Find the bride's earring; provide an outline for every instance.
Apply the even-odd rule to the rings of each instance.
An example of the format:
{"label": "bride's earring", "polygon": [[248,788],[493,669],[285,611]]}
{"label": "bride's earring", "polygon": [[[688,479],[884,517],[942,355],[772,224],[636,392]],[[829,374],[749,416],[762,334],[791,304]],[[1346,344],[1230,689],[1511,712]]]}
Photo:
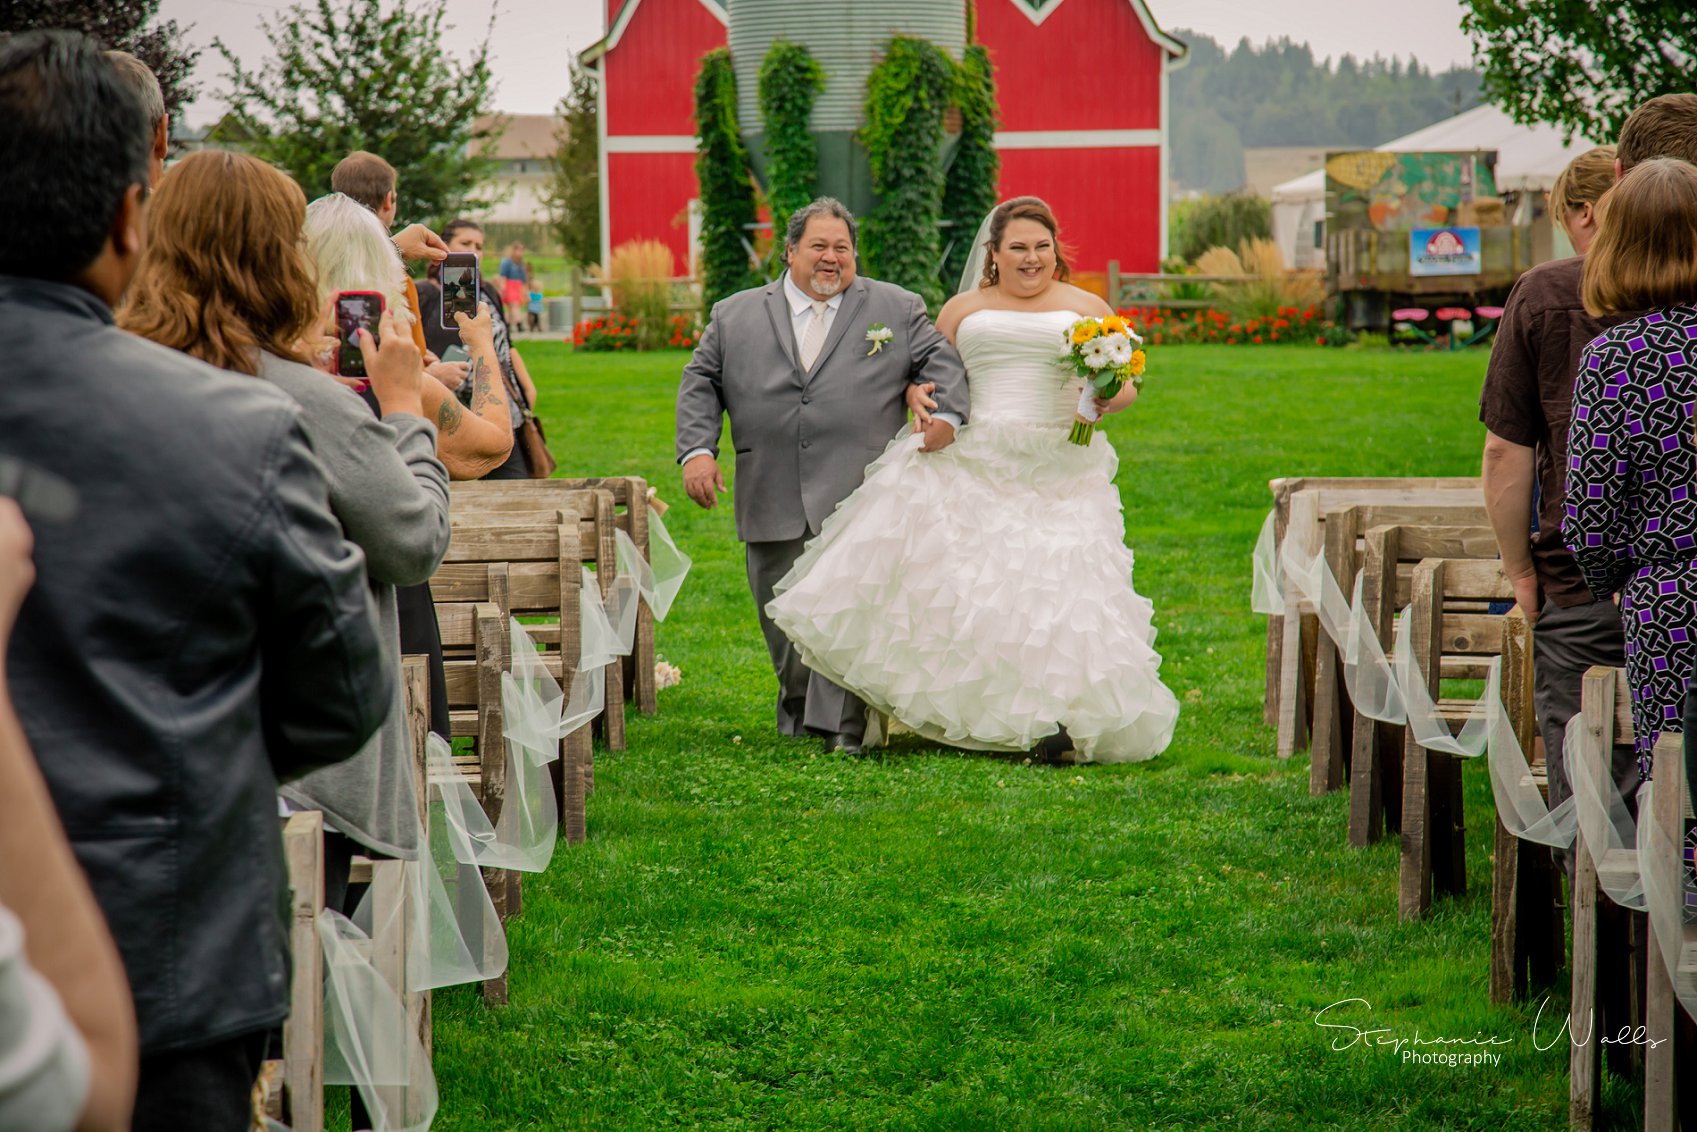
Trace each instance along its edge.
{"label": "bride's earring", "polygon": [[999,265],[992,261],[989,265],[988,275],[990,283],[995,286],[999,281]]}

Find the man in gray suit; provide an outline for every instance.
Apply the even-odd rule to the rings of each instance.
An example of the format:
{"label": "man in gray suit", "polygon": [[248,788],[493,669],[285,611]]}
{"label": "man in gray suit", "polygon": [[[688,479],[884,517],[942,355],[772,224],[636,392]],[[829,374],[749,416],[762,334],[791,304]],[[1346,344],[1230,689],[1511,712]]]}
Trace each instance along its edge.
{"label": "man in gray suit", "polygon": [[[828,748],[858,752],[865,728],[865,706],[850,693],[810,671],[764,611],[774,589],[836,506],[862,483],[865,468],[901,430],[911,407],[924,432],[923,451],[937,451],[951,443],[968,410],[967,384],[960,356],[930,321],[919,296],[887,283],[856,277],[855,218],[835,199],[820,198],[792,215],[785,238],[786,275],[775,282],[730,296],[714,306],[708,326],[682,376],[677,403],[677,451],[687,494],[704,508],[712,508],[726,485],[716,459],[724,414],[729,413],[737,468],[735,511],[738,537],[745,543],[748,578],[779,685],[776,726],[786,735],[821,734]],[[937,411],[926,412],[929,389]]]}

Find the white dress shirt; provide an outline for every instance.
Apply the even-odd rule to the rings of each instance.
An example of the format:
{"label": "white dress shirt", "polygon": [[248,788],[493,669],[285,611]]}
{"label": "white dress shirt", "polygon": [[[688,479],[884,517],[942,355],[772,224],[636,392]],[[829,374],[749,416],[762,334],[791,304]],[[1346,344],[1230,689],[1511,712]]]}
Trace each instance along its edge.
{"label": "white dress shirt", "polygon": [[[813,299],[795,283],[792,275],[787,270],[783,277],[782,285],[785,297],[791,309],[791,323],[794,343],[799,344],[804,340],[807,328],[813,316]],[[826,300],[826,310],[824,314],[824,337],[828,339],[845,293],[846,287]],[[957,433],[962,423],[958,414],[947,412],[937,412],[932,414],[933,419],[947,422]],[[686,453],[678,463],[683,464],[702,454],[711,454],[708,448],[695,448]]]}

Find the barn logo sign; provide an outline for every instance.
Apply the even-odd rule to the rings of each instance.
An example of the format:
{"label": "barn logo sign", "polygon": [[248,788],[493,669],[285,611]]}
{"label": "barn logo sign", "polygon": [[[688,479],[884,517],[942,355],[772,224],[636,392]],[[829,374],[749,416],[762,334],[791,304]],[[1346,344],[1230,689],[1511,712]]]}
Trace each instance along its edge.
{"label": "barn logo sign", "polygon": [[1476,275],[1482,272],[1480,228],[1474,226],[1466,227],[1414,228],[1410,230],[1410,276],[1424,276]]}

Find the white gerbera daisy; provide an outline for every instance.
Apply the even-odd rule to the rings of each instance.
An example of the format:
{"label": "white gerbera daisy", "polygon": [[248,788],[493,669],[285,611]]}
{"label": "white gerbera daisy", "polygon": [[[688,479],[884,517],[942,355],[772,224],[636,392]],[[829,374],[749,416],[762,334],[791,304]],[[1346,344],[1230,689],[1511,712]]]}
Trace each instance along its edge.
{"label": "white gerbera daisy", "polygon": [[1092,369],[1102,369],[1110,364],[1110,349],[1103,338],[1095,338],[1084,344],[1081,348],[1082,359],[1087,366]]}

